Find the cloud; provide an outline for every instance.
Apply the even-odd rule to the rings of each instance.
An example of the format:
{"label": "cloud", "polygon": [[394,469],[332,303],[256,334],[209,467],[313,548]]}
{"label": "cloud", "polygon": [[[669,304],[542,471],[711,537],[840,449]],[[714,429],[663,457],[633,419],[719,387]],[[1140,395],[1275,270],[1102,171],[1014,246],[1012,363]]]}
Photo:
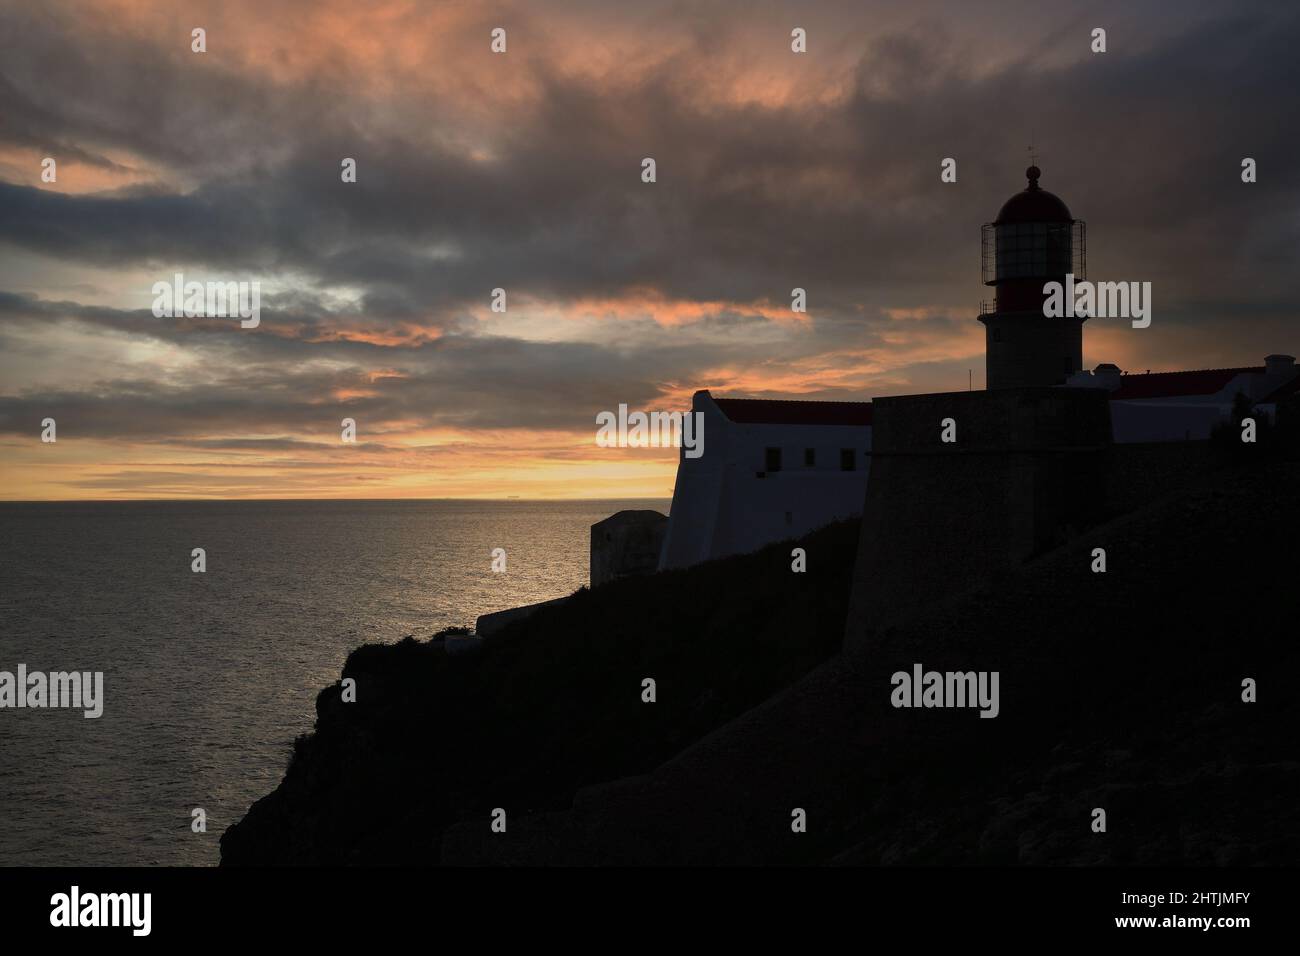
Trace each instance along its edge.
{"label": "cloud", "polygon": [[[962,3],[825,4],[791,13],[735,3],[619,9],[596,3],[472,6],[235,3],[194,6],[185,17],[154,3],[48,4],[0,10],[0,243],[10,264],[0,263],[0,431],[26,436],[34,416],[58,413],[69,434],[237,454],[252,447],[315,456],[344,413],[356,417],[384,455],[434,433],[460,442],[507,432],[523,447],[530,429],[582,435],[600,408],[681,404],[700,386],[749,395],[842,398],[965,387],[967,368],[982,382],[978,229],[1022,183],[1026,143],[1039,146],[1044,183],[1088,221],[1091,277],[1153,281],[1158,312],[1148,333],[1088,329],[1085,355],[1143,368],[1244,364],[1286,350],[1300,248],[1300,131],[1289,121],[1300,85],[1300,16],[1283,6],[1190,6],[1176,19],[1154,5],[1013,5],[977,13]],[[180,270],[190,277],[263,282],[263,324],[254,334],[222,320],[157,320],[148,311],[150,284]],[[50,185],[25,168],[49,151],[68,172]],[[1095,16],[1108,23],[1110,53],[1091,55],[1086,42]],[[789,53],[790,16],[809,29],[810,54]],[[499,22],[509,26],[510,52],[492,56],[486,38]],[[189,52],[190,19],[208,29],[209,54]],[[1239,182],[1241,157],[1259,160],[1260,183]],[[788,312],[793,287],[808,290],[808,315]],[[958,159],[957,184],[939,182],[940,159]],[[340,182],[341,158],[357,159],[358,183]],[[509,313],[488,310],[492,289],[507,289]],[[644,156],[657,159],[658,183],[639,181]],[[92,274],[96,301],[76,300]]]}

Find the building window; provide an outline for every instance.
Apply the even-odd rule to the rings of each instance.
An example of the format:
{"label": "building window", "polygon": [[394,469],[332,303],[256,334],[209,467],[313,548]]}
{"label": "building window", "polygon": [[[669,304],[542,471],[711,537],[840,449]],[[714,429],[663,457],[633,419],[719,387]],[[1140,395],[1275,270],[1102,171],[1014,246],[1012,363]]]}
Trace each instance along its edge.
{"label": "building window", "polygon": [[992,341],[999,344],[1002,340],[1002,331],[999,327],[992,330]]}
{"label": "building window", "polygon": [[793,521],[793,517],[792,512],[787,511],[785,514],[785,523],[787,526],[792,525]]}
{"label": "building window", "polygon": [[814,448],[805,448],[804,461],[806,467],[815,467],[816,461],[816,453]]}
{"label": "building window", "polygon": [[769,473],[781,471],[782,466],[782,455],[780,447],[769,447],[765,449],[765,471]]}
{"label": "building window", "polygon": [[842,471],[856,471],[856,456],[853,448],[842,448],[840,454],[840,466]]}

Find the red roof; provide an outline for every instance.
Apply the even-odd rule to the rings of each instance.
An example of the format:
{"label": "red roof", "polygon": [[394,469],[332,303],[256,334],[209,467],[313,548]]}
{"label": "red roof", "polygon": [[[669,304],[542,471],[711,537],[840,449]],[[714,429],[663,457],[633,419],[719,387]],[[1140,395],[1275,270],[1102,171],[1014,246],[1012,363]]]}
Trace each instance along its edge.
{"label": "red roof", "polygon": [[1264,366],[1252,367],[1132,374],[1122,375],[1120,387],[1110,395],[1112,400],[1144,399],[1215,394],[1222,390],[1233,378],[1243,373],[1264,373]]}
{"label": "red roof", "polygon": [[[733,399],[713,398],[715,404],[730,421],[741,424],[870,426],[872,422],[872,402],[864,402]],[[1223,390],[1234,378],[1244,373],[1264,373],[1264,366],[1164,372],[1122,375],[1120,387],[1109,396],[1113,400],[1134,400],[1215,394]],[[1263,399],[1271,402],[1300,391],[1300,374]]]}
{"label": "red roof", "polygon": [[730,421],[740,424],[867,426],[872,425],[872,403],[866,402],[730,399],[714,399],[717,406]]}

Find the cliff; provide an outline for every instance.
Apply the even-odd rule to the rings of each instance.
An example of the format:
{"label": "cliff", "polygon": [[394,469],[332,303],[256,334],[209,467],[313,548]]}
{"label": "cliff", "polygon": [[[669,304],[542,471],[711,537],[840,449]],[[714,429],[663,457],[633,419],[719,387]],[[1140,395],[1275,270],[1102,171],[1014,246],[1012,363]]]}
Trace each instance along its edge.
{"label": "cliff", "polygon": [[[1050,863],[1253,864],[1292,860],[1300,849],[1299,763],[1289,737],[1300,713],[1286,678],[1296,667],[1295,527],[1300,527],[1300,464],[1262,461],[1225,467],[1133,512],[1091,529],[994,581],[930,605],[872,634],[868,652],[839,654],[857,534],[852,524],[833,526],[808,537],[809,572],[791,574],[788,544],[699,567],[610,584],[510,626],[478,657],[448,660],[430,643],[361,647],[343,669],[358,681],[359,703],[342,705],[337,685],[320,694],[316,734],[300,739],[283,783],[222,837],[223,863]],[[972,710],[891,708],[889,675],[919,662],[928,669],[1000,671],[1000,715],[983,720]],[[488,814],[497,806],[510,814],[507,833],[491,833]],[[1090,572],[1092,547],[1107,548],[1107,573]],[[641,703],[641,679],[658,680],[658,702]],[[791,809],[807,811],[808,833],[791,833]],[[1241,680],[1258,680],[1258,703],[1241,701]],[[1091,812],[1106,809],[1108,832],[1092,832]]]}
{"label": "cliff", "polygon": [[[614,581],[511,623],[485,642],[482,652],[448,658],[436,642],[405,640],[395,645],[367,645],[351,653],[340,676],[357,680],[357,702],[343,704],[339,683],[318,694],[316,732],[299,738],[282,784],[222,836],[222,864],[437,863],[443,829],[462,819],[485,819],[492,807],[503,806],[511,813],[568,807],[579,787],[648,770],[770,696],[840,649],[858,529],[852,521],[818,530],[797,543],[807,551],[807,572],[791,572],[791,543],[686,570]],[[657,681],[657,702],[642,703],[642,681],[649,676]]]}

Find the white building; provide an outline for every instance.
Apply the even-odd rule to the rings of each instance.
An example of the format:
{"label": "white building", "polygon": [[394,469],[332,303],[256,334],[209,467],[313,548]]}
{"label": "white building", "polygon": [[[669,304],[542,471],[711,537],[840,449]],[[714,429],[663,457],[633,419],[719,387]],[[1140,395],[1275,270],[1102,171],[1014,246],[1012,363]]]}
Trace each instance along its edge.
{"label": "white building", "polygon": [[1111,412],[1114,441],[1119,442],[1157,442],[1207,439],[1214,425],[1228,417],[1238,394],[1245,395],[1261,413],[1274,416],[1276,400],[1296,391],[1300,381],[1294,356],[1269,355],[1263,366],[1125,375],[1114,364],[1101,364],[1092,372],[1076,372],[1065,384],[1070,387],[1101,387],[1111,391]]}
{"label": "white building", "polygon": [[[668,526],[659,566],[663,570],[752,551],[772,542],[797,537],[828,523],[861,513],[869,474],[872,439],[871,402],[821,402],[714,398],[708,390],[694,394],[692,411],[704,413],[704,454],[696,459],[680,457]],[[1245,394],[1260,412],[1273,416],[1277,400],[1300,391],[1300,370],[1292,356],[1270,355],[1263,366],[1124,375],[1115,365],[1099,365],[1094,371],[1075,373],[1062,387],[1096,387],[1110,389],[1114,441],[1122,443],[1207,440],[1214,425],[1230,416],[1237,393]]]}
{"label": "white building", "polygon": [[695,459],[681,457],[659,568],[683,567],[728,555],[752,551],[768,543],[803,534],[833,521],[860,513],[865,495],[871,438],[871,404],[867,402],[823,402],[733,399],[714,399],[706,389],[694,394],[692,411],[704,414],[703,455]]}

